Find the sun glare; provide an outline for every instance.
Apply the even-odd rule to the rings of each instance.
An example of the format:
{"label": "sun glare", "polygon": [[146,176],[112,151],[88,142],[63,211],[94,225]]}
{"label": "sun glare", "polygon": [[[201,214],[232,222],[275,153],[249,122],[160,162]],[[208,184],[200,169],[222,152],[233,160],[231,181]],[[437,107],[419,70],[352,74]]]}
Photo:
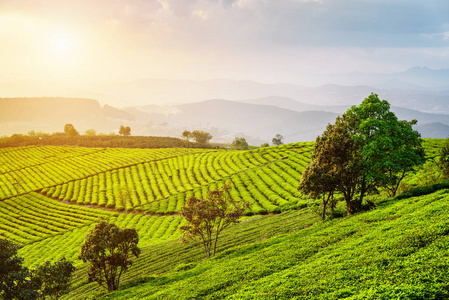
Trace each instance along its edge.
{"label": "sun glare", "polygon": [[51,36],[50,41],[50,48],[53,54],[64,56],[69,55],[73,51],[74,45],[74,41],[73,37],[65,33],[59,33]]}

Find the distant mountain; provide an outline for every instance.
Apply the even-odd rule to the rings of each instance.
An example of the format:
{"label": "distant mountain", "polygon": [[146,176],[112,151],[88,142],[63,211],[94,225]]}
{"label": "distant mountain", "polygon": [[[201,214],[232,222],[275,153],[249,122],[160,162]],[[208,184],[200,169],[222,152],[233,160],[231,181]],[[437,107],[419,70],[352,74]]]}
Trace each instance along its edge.
{"label": "distant mountain", "polygon": [[424,138],[440,138],[444,139],[449,137],[449,125],[440,123],[435,123],[419,124],[418,122],[418,125],[414,126],[414,129],[421,133],[421,137]]}
{"label": "distant mountain", "polygon": [[432,69],[424,67],[415,66],[403,72],[391,73],[369,73],[357,72],[342,74],[336,74],[324,76],[318,80],[343,85],[367,85],[377,87],[386,87],[384,82],[389,82],[389,89],[400,90],[405,88],[409,90],[421,90],[425,89],[429,90],[441,87],[446,86],[449,81],[449,69]]}
{"label": "distant mountain", "polygon": [[14,133],[26,133],[32,130],[37,131],[50,132],[62,132],[65,124],[72,123],[81,134],[88,129],[93,128],[97,131],[109,132],[113,130],[117,131],[122,120],[131,121],[134,116],[126,112],[107,105],[101,107],[98,101],[90,99],[78,98],[43,97],[39,98],[0,98],[0,135],[10,135]]}
{"label": "distant mountain", "polygon": [[[132,135],[146,135],[179,137],[184,130],[204,130],[211,133],[215,142],[231,142],[237,136],[245,137],[250,144],[257,145],[271,141],[276,134],[284,135],[286,143],[300,141],[312,141],[323,132],[328,123],[333,123],[336,117],[348,109],[349,105],[326,106],[301,103],[293,99],[284,97],[265,97],[247,100],[244,102],[216,99],[186,104],[168,105],[163,106],[155,105],[138,106],[119,109],[109,105],[100,106],[98,101],[89,99],[67,98],[0,98],[0,135],[10,135],[14,133],[26,133],[30,131],[61,132],[65,124],[72,123],[80,133],[91,128],[103,133],[116,132],[120,125],[130,126]],[[400,119],[410,120],[418,119],[417,131],[422,131],[423,137],[446,137],[449,124],[449,115],[427,113],[392,105],[392,109]],[[344,88],[328,85],[319,91],[323,95],[329,93],[337,97]],[[436,103],[431,98],[427,102],[429,106]],[[358,87],[362,93],[365,87]]]}

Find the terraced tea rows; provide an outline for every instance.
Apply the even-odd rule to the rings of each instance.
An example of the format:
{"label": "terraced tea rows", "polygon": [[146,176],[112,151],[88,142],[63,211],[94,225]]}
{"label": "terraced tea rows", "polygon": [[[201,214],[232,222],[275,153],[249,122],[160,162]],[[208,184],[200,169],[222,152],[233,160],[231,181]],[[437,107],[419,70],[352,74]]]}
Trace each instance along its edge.
{"label": "terraced tea rows", "polygon": [[34,193],[27,194],[0,202],[0,236],[12,240],[21,244],[26,244],[47,238],[68,231],[90,224],[95,223],[102,219],[107,219],[118,214],[102,210],[95,210],[83,207],[76,207],[58,202],[33,192]]}
{"label": "terraced tea rows", "polygon": [[56,199],[84,204],[92,204],[120,210],[138,210],[157,213],[169,213],[178,212],[187,198],[193,195],[198,197],[206,196],[208,190],[217,190],[226,183],[231,183],[233,189],[230,196],[236,199],[243,199],[252,203],[250,213],[258,213],[275,212],[297,206],[301,196],[296,190],[296,186],[306,165],[310,160],[312,148],[312,143],[299,143],[270,149],[260,149],[252,151],[229,151],[209,152],[183,156],[152,162],[139,164],[128,167],[102,173],[83,179],[41,190],[43,194]]}
{"label": "terraced tea rows", "polygon": [[153,161],[195,153],[212,151],[211,150],[178,148],[156,149],[137,149],[101,148],[57,147],[53,146],[39,147],[26,147],[0,148],[0,200],[16,195],[36,190],[70,181],[79,179],[109,170],[120,168],[143,162]]}
{"label": "terraced tea rows", "polygon": [[[64,257],[78,264],[82,263],[77,258],[86,233],[94,226],[94,222],[88,225],[84,224],[82,226],[70,229],[53,236],[48,236],[44,239],[27,245],[19,250],[19,255],[25,259],[25,264],[32,267],[40,264],[47,260],[54,261]],[[181,234],[178,227],[185,224],[183,220],[180,216],[153,216],[138,214],[121,214],[117,216],[113,215],[104,215],[105,219],[116,224],[121,228],[135,228],[139,236],[139,246],[142,247],[178,238]],[[23,228],[27,228],[26,223],[23,223]],[[93,209],[86,209],[90,211],[96,211]]]}

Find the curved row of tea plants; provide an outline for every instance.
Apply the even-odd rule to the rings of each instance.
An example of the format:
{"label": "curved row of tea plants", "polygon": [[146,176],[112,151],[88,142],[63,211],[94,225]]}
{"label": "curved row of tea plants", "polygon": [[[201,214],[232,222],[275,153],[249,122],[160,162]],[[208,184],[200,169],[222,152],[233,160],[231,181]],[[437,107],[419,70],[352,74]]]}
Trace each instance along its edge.
{"label": "curved row of tea plants", "polygon": [[[60,232],[57,235],[49,236],[41,240],[26,244],[23,248],[20,249],[19,254],[25,261],[25,265],[32,267],[38,265],[47,260],[55,261],[63,257],[74,262],[75,265],[82,263],[78,258],[80,247],[84,240],[85,234],[98,222],[94,222]],[[161,243],[165,241],[179,238],[182,235],[178,228],[186,223],[180,216],[154,216],[139,214],[121,214],[119,215],[105,215],[104,219],[115,223],[121,228],[135,228],[139,236],[139,246],[144,247],[150,245]],[[22,223],[22,229],[28,229],[31,224]],[[89,211],[95,211],[93,208]]]}
{"label": "curved row of tea plants", "polygon": [[97,222],[101,219],[107,219],[118,214],[102,210],[96,210],[83,207],[78,207],[67,205],[46,197],[40,194],[32,192],[33,193],[26,194],[8,199],[0,202],[0,236],[22,244],[27,244],[36,241],[44,239],[50,236],[59,234],[63,232]]}
{"label": "curved row of tea plants", "polygon": [[256,213],[277,212],[297,206],[301,196],[296,190],[296,186],[306,165],[310,160],[312,147],[312,143],[299,143],[267,149],[259,149],[251,151],[227,151],[211,152],[182,156],[159,161],[134,165],[130,167],[109,171],[68,183],[43,189],[43,194],[56,199],[88,205],[92,204],[119,210],[130,210],[134,209],[158,213],[169,213],[178,212],[180,208],[190,196],[206,196],[207,190],[216,190],[228,182],[236,189],[231,192],[231,197],[251,202],[251,209],[248,213]]}
{"label": "curved row of tea plants", "polygon": [[88,148],[50,146],[42,147],[32,147],[4,148],[0,150],[0,200],[16,195],[75,180],[110,170],[124,167],[144,162],[156,161],[172,157],[176,157],[195,153],[208,152],[213,150],[178,148],[156,149]]}

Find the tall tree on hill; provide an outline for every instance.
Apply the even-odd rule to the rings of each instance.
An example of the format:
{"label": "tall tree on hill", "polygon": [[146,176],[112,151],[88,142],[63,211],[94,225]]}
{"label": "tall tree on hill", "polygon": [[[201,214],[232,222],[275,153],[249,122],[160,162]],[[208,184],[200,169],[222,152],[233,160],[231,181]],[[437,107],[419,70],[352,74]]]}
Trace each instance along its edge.
{"label": "tall tree on hill", "polygon": [[126,126],[121,125],[119,129],[119,134],[123,136],[130,136],[131,134],[131,128],[128,126],[124,127]]}
{"label": "tall tree on hill", "polygon": [[188,142],[190,137],[191,137],[191,132],[187,130],[184,130],[182,134],[182,137],[186,139],[187,143]]}
{"label": "tall tree on hill", "polygon": [[220,191],[209,191],[206,199],[197,198],[193,196],[188,199],[186,205],[180,209],[181,214],[189,224],[179,228],[183,233],[183,242],[188,242],[189,239],[198,238],[203,247],[206,257],[209,258],[215,255],[217,244],[219,234],[227,227],[237,221],[249,206],[249,204],[230,198],[226,192],[231,187],[225,184]]}
{"label": "tall tree on hill", "polygon": [[203,145],[207,145],[212,138],[212,135],[209,133],[204,131],[196,130],[192,132],[191,133],[191,137],[199,144]]}
{"label": "tall tree on hill", "polygon": [[241,137],[235,137],[234,141],[232,143],[232,149],[239,150],[248,150],[249,148],[249,146],[245,138]]}
{"label": "tall tree on hill", "polygon": [[283,141],[284,137],[280,134],[276,134],[276,135],[272,140],[273,145],[277,146],[278,145],[282,145],[283,143]]}
{"label": "tall tree on hill", "polygon": [[108,223],[103,220],[97,224],[93,230],[90,230],[85,238],[84,243],[81,247],[81,251],[79,257],[84,262],[89,262],[88,275],[89,282],[95,281],[100,285],[106,287],[110,292],[118,289],[122,273],[127,271],[132,262],[130,259],[131,254],[138,257],[141,251],[137,246],[139,239],[135,229],[121,229],[113,223]]}
{"label": "tall tree on hill", "polygon": [[64,129],[65,136],[66,135],[70,137],[79,136],[79,132],[76,130],[72,124],[65,124]]}
{"label": "tall tree on hill", "polygon": [[372,94],[358,106],[353,106],[341,116],[337,118],[335,124],[329,124],[323,134],[317,137],[314,152],[311,163],[326,169],[326,174],[332,177],[336,183],[336,190],[342,194],[346,203],[346,209],[349,214],[353,214],[361,209],[364,196],[370,187],[384,187],[391,196],[395,194],[400,183],[407,173],[412,171],[414,167],[423,164],[425,156],[419,133],[411,128],[417,121],[406,122],[398,120],[394,113],[390,111],[390,104],[384,100],[380,100],[376,94]]}

